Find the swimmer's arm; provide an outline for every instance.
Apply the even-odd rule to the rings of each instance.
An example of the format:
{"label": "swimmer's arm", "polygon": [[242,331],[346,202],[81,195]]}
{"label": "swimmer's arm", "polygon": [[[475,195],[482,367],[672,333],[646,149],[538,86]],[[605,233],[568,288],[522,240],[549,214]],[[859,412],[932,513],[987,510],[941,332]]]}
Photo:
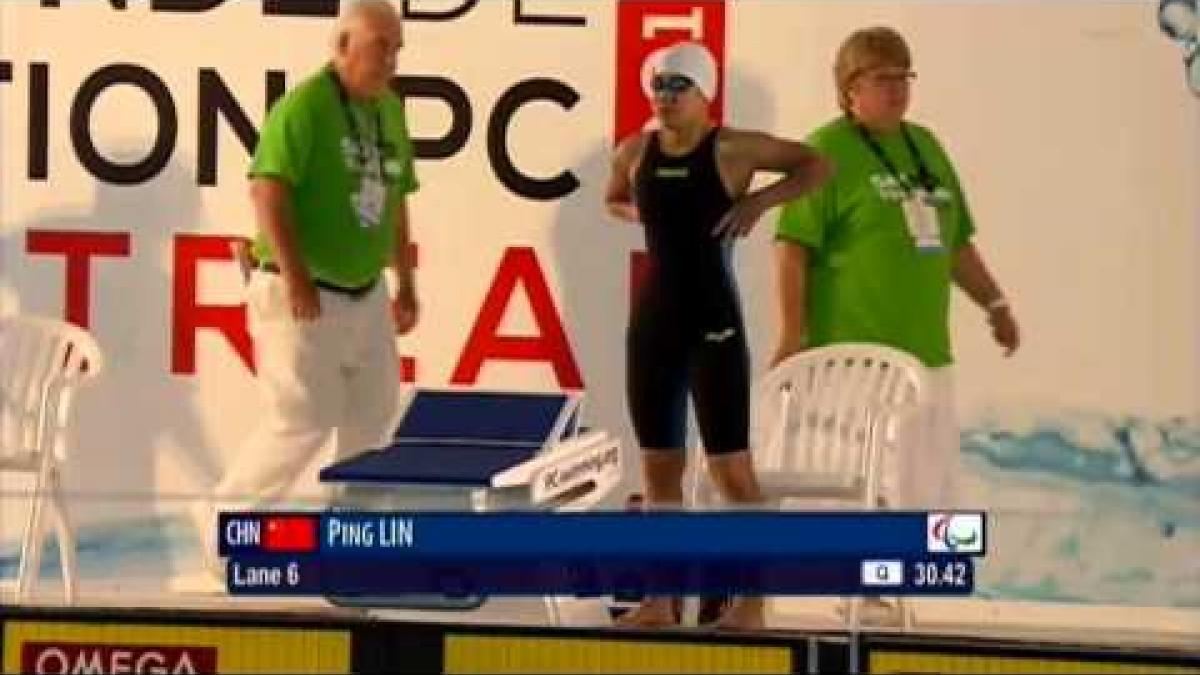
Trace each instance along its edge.
{"label": "swimmer's arm", "polygon": [[752,172],[765,171],[785,174],[773,183],[746,195],[760,204],[764,210],[798,198],[818,187],[832,176],[833,168],[831,163],[806,144],[778,138],[762,132],[739,131],[733,135],[735,156]]}
{"label": "swimmer's arm", "polygon": [[803,350],[806,345],[807,322],[806,291],[807,278],[808,250],[804,245],[782,239],[776,239],[777,300],[780,333],[776,347],[770,362],[772,368],[790,356]]}
{"label": "swimmer's arm", "polygon": [[605,204],[608,213],[614,217],[628,222],[641,223],[640,214],[633,198],[633,173],[635,164],[639,161],[644,145],[644,135],[638,134],[628,138],[619,145],[614,155],[610,177],[606,191]]}
{"label": "swimmer's arm", "polygon": [[743,237],[750,233],[767,210],[806,194],[822,184],[832,173],[831,164],[805,144],[779,139],[764,133],[732,130],[726,130],[724,139],[719,147],[719,164],[729,167],[748,184],[757,171],[770,171],[784,174],[780,179],[761,189],[744,194],[714,229],[713,235],[719,237]]}

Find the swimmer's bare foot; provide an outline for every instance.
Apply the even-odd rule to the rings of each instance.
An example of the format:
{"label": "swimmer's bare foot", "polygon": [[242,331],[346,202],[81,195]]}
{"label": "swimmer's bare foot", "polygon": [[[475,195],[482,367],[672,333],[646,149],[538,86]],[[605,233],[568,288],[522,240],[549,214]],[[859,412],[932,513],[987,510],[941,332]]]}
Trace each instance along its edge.
{"label": "swimmer's bare foot", "polygon": [[732,598],[726,595],[719,595],[715,596],[701,596],[697,616],[697,625],[704,627],[711,627],[720,617],[726,610]]}
{"label": "swimmer's bare foot", "polygon": [[712,626],[719,630],[746,631],[764,630],[766,626],[765,615],[765,599],[760,596],[752,596],[748,597],[737,597],[732,600],[723,614]]}
{"label": "swimmer's bare foot", "polygon": [[619,617],[614,623],[617,627],[632,628],[650,628],[673,627],[680,624],[673,597],[648,597],[636,608]]}

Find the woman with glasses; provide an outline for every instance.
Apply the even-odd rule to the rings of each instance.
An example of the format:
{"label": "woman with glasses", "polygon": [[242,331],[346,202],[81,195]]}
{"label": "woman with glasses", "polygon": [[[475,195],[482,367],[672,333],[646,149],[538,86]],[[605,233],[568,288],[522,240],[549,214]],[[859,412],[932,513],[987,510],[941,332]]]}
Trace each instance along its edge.
{"label": "woman with glasses", "polygon": [[880,27],[855,31],[841,46],[833,68],[842,115],[810,135],[809,143],[839,167],[837,176],[817,190],[783,208],[777,227],[777,267],[781,333],[773,364],[805,348],[845,342],[879,343],[911,353],[929,367],[934,400],[894,467],[885,467],[884,483],[889,506],[916,509],[950,507],[959,447],[951,374],[952,357],[948,318],[951,285],[957,285],[984,311],[996,340],[1010,356],[1019,346],[1018,327],[1009,304],[972,241],[975,226],[950,158],[931,130],[906,120],[914,76],[909,48],[897,31]]}
{"label": "woman with glasses", "polygon": [[[651,508],[679,508],[682,504],[687,394],[691,393],[712,479],[727,503],[751,505],[763,500],[748,451],[749,399],[748,352],[736,286],[729,267],[733,240],[749,233],[767,209],[805,193],[823,181],[829,172],[827,164],[805,145],[774,138],[766,134],[718,127],[710,110],[718,88],[716,61],[703,45],[684,42],[655,55],[646,69],[657,129],[628,137],[616,151],[606,198],[607,210],[616,217],[644,225],[649,265],[638,293],[627,334],[627,394],[632,422],[641,448],[647,505]],[[677,623],[670,597],[650,597],[621,621],[624,625],[657,626]],[[717,623],[728,628],[755,628],[763,626],[762,598],[736,598]],[[758,170],[784,174],[778,181],[758,191],[749,189]]]}

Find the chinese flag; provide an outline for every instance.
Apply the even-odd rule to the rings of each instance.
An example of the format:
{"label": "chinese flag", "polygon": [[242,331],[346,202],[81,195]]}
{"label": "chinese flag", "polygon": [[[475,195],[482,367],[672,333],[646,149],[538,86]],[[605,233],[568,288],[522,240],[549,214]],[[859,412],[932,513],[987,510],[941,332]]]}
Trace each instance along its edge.
{"label": "chinese flag", "polygon": [[267,552],[290,553],[298,553],[313,552],[317,550],[317,519],[310,516],[272,516],[264,519],[264,529],[262,543],[262,549]]}

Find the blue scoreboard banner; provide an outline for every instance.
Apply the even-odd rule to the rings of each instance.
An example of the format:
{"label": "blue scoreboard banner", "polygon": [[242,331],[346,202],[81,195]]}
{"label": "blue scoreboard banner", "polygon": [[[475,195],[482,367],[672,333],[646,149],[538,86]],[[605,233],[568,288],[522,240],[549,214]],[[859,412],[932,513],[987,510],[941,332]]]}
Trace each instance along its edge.
{"label": "blue scoreboard banner", "polygon": [[379,512],[275,513],[222,513],[219,524],[220,555],[226,557],[229,592],[244,595],[336,595],[341,596],[434,593],[451,596],[640,593],[749,593],[807,595],[858,593],[964,595],[974,590],[974,559],[987,551],[984,513],[844,512],[679,512],[558,514],[519,512],[493,513]]}

